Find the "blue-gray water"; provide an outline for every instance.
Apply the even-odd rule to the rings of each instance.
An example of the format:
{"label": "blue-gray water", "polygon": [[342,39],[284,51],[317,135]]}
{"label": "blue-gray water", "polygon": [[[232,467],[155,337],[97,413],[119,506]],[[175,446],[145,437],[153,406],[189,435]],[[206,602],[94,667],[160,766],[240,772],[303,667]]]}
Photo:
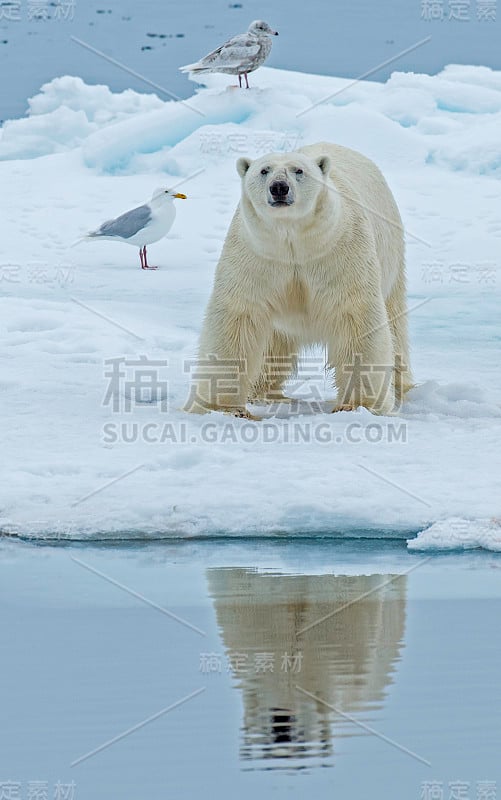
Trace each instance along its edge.
{"label": "blue-gray water", "polygon": [[[501,763],[499,759],[501,566],[499,555],[475,552],[427,557],[408,553],[404,542],[358,541],[167,542],[140,546],[39,546],[4,540],[0,544],[0,627],[1,669],[0,784],[10,781],[20,785],[20,798],[28,798],[30,783],[46,781],[50,798],[57,783],[77,788],[66,800],[164,797],[185,800],[203,796],[251,798],[329,797],[380,800],[500,797]],[[494,781],[498,793],[480,793]]]}
{"label": "blue-gray water", "polygon": [[0,0],[0,73],[2,77],[0,119],[22,116],[27,106],[26,99],[37,92],[41,84],[63,74],[79,75],[87,82],[108,84],[115,90],[154,91],[142,81],[74,42],[70,37],[76,37],[179,96],[186,97],[193,92],[193,84],[177,70],[178,66],[194,61],[235,33],[245,30],[251,19],[264,18],[280,31],[280,37],[274,41],[268,65],[286,69],[350,77],[361,75],[430,35],[431,41],[374,73],[371,79],[384,80],[395,70],[435,73],[448,63],[479,64],[501,69],[500,22],[501,10],[493,0],[489,11],[486,0],[431,2],[427,0],[358,0],[313,0],[306,4],[297,0],[253,0],[210,2],[203,0],[147,0],[142,3],[123,0]]}

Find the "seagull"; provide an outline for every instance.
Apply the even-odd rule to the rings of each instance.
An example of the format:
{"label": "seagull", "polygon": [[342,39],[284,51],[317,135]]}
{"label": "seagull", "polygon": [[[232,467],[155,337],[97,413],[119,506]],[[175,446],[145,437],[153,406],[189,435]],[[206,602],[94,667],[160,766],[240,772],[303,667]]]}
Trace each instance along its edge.
{"label": "seagull", "polygon": [[146,246],[160,240],[168,233],[174,222],[176,214],[173,199],[186,199],[186,194],[176,193],[164,187],[160,187],[154,192],[150,201],[140,206],[128,211],[114,219],[105,222],[97,229],[88,233],[80,241],[85,240],[102,239],[127,243],[138,247],[142,270],[153,270],[158,268],[148,264]]}
{"label": "seagull", "polygon": [[251,23],[246,33],[237,35],[218,48],[207,55],[198,62],[180,67],[181,72],[203,73],[217,72],[238,75],[240,89],[242,85],[242,74],[245,78],[246,88],[250,88],[247,75],[258,68],[270,54],[272,43],[270,36],[278,36],[278,32],[273,30],[267,23],[261,20],[256,20]]}

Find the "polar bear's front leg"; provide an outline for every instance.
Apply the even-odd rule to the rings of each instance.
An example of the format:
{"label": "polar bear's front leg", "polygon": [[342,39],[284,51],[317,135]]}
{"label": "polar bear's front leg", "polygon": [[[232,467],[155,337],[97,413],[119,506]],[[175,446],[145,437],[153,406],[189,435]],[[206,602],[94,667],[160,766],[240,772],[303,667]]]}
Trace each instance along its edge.
{"label": "polar bear's front leg", "polygon": [[329,346],[329,366],[334,367],[337,390],[337,405],[335,410],[341,410],[363,406],[376,414],[391,414],[395,404],[394,381],[394,357],[392,339],[384,302],[382,298],[373,309],[365,309],[363,315],[346,314],[337,328],[337,337]]}
{"label": "polar bear's front leg", "polygon": [[209,306],[200,341],[200,346],[189,398],[185,406],[185,410],[192,413],[206,413],[211,410],[227,411],[239,416],[250,416],[246,409],[246,403],[251,385],[255,382],[262,369],[267,342],[265,321],[246,313],[235,314],[224,308],[213,309]]}

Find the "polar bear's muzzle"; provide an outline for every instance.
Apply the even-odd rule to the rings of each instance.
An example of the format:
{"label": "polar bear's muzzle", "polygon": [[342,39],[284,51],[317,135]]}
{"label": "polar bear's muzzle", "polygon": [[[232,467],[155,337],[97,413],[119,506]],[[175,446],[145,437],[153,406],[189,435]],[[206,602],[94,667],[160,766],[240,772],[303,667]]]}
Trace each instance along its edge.
{"label": "polar bear's muzzle", "polygon": [[292,205],[294,201],[293,193],[289,184],[284,180],[273,180],[269,187],[269,194],[268,203],[273,207],[283,207]]}

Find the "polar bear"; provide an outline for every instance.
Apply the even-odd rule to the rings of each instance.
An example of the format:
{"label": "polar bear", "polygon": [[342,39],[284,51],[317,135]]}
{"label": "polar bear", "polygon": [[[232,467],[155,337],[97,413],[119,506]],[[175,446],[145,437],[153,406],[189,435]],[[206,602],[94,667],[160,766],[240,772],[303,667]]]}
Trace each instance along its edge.
{"label": "polar bear", "polygon": [[200,338],[198,359],[186,411],[201,413],[216,409],[248,417],[247,400],[280,398],[284,382],[295,372],[301,349],[318,343],[327,346],[329,368],[334,370],[337,393],[336,410],[350,410],[363,405],[375,414],[391,414],[412,383],[409,363],[403,226],[396,203],[380,170],[366,156],[345,147],[329,143],[320,143],[287,153],[273,153],[254,160],[242,157],[236,162],[243,192],[223,246]]}

